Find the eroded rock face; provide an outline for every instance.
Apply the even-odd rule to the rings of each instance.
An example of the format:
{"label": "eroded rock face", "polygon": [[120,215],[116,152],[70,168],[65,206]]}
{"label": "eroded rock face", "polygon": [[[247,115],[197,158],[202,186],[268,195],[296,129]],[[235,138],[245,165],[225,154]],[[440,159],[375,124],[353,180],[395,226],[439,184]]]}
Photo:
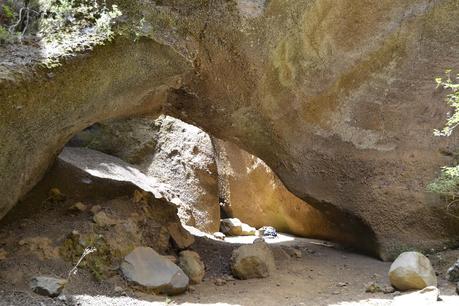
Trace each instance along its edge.
{"label": "eroded rock face", "polygon": [[282,232],[292,233],[300,236],[339,240],[343,242],[351,242],[354,237],[346,237],[345,233],[341,233],[336,226],[327,219],[329,218],[319,210],[305,202],[288,191],[281,181],[263,161],[228,142],[214,139],[219,176],[220,197],[223,201],[222,206],[227,215],[239,219],[243,222],[259,228],[269,225]]}
{"label": "eroded rock face", "polygon": [[[113,117],[133,115],[140,113],[159,113],[165,92],[171,86],[176,86],[179,76],[190,69],[188,62],[169,48],[152,41],[143,39],[134,44],[130,39],[120,38],[105,46],[98,47],[84,56],[68,60],[58,69],[52,70],[20,67],[17,74],[9,74],[6,79],[0,73],[0,148],[1,187],[0,196],[0,216],[4,216],[8,210],[38,182],[64,145],[75,133],[96,122]],[[1,62],[1,73],[9,63]]]}
{"label": "eroded rock face", "polygon": [[[33,79],[19,78],[0,82],[0,165],[1,215],[5,214],[38,180],[64,143],[76,132],[98,121],[118,116],[155,111],[154,94],[163,85],[170,90],[165,111],[203,128],[219,138],[232,141],[263,159],[271,167],[290,190],[328,216],[335,227],[349,237],[356,237],[349,243],[383,258],[393,258],[401,248],[430,248],[459,242],[459,222],[447,214],[440,200],[425,193],[425,186],[451,158],[440,154],[436,148],[451,150],[457,138],[441,139],[431,137],[433,129],[442,125],[447,109],[442,101],[444,94],[434,91],[434,78],[459,60],[457,34],[459,30],[459,3],[455,0],[370,1],[363,5],[352,0],[272,1],[214,1],[211,6],[205,1],[179,0],[160,5],[155,2],[136,3],[143,6],[135,15],[122,0],[119,5],[129,17],[142,16],[143,26],[140,34],[155,41],[142,39],[138,43],[123,38],[95,50],[88,55],[65,63],[49,79],[46,71],[37,71]],[[179,84],[170,78],[192,70]]]}
{"label": "eroded rock face", "polygon": [[171,117],[161,115],[158,119],[148,117],[107,121],[96,125],[80,133],[70,141],[70,145],[88,147],[120,158],[136,166],[148,178],[169,185],[171,190],[175,191],[182,203],[178,208],[178,214],[183,223],[197,228],[205,232],[212,233],[219,229],[220,217],[220,209],[218,203],[218,191],[217,172],[212,143],[209,135],[198,128]]}
{"label": "eroded rock face", "polygon": [[[425,192],[425,187],[438,173],[441,166],[452,160],[438,152],[438,148],[452,150],[459,134],[449,139],[434,138],[431,131],[443,124],[447,110],[442,98],[446,93],[435,90],[434,79],[453,63],[459,62],[459,54],[449,50],[458,50],[459,43],[455,38],[459,30],[459,2],[452,0],[433,2],[423,0],[403,1],[389,0],[360,3],[350,0],[336,2],[331,0],[289,1],[275,0],[253,9],[219,3],[207,18],[206,31],[199,41],[204,51],[199,57],[198,78],[171,97],[169,111],[185,120],[194,122],[217,137],[234,142],[265,161],[292,192],[330,217],[335,227],[349,237],[355,237],[353,245],[386,259],[396,257],[400,249],[437,247],[444,243],[458,245],[459,222],[447,214],[444,205],[439,199]],[[191,18],[201,16],[197,9]]]}

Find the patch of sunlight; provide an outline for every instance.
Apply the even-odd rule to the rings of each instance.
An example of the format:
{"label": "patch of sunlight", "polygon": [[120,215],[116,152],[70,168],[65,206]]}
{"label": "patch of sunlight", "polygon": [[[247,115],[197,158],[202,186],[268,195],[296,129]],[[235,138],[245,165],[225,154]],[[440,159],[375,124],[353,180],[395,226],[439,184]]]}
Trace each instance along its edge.
{"label": "patch of sunlight", "polygon": [[147,301],[138,299],[131,297],[115,297],[101,296],[79,295],[74,295],[67,298],[72,300],[75,305],[88,306],[158,306],[169,305],[192,306],[208,305],[227,306],[242,306],[238,304],[216,303],[207,304],[201,303],[186,303],[176,304],[173,300],[173,298],[164,298],[164,302],[156,301]]}
{"label": "patch of sunlight", "polygon": [[[190,233],[195,236],[200,237],[206,237],[216,241],[234,244],[252,244],[254,240],[261,237],[255,236],[227,236],[224,241],[216,239],[213,235],[203,232],[198,229],[194,227],[183,224],[183,227]],[[292,242],[299,239],[304,240],[303,238],[299,238],[288,234],[278,233],[278,237],[270,238],[264,237],[266,242],[269,244]]]}
{"label": "patch of sunlight", "polygon": [[417,296],[412,296],[418,292],[412,292],[410,293],[404,294],[393,299],[367,299],[358,301],[340,302],[327,305],[330,306],[436,306],[434,305],[443,306],[455,306],[459,305],[459,296],[452,296],[440,295],[440,300],[434,302],[428,299],[423,300],[415,297]]}
{"label": "patch of sunlight", "polygon": [[[228,236],[225,238],[225,242],[229,243],[238,244],[252,244],[255,239],[260,238],[256,236]],[[277,237],[270,238],[264,237],[266,242],[269,244],[274,244],[281,243],[290,242],[295,240],[295,237],[293,236],[281,233],[278,233]]]}
{"label": "patch of sunlight", "polygon": [[329,304],[329,306],[388,306],[392,304],[392,300],[388,299],[367,299],[365,300],[356,301],[350,302],[340,302],[335,304]]}

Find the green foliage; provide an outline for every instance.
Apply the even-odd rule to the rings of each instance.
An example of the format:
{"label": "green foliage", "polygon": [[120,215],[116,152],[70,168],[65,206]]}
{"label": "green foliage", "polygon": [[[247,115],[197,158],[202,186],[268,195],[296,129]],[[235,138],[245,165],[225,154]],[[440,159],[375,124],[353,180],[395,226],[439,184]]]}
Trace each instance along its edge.
{"label": "green foliage", "polygon": [[[452,108],[451,112],[448,116],[445,126],[442,130],[434,130],[434,136],[450,136],[454,130],[459,124],[459,86],[458,82],[459,76],[458,74],[454,80],[451,76],[451,69],[446,72],[447,78],[436,78],[437,86],[449,91],[449,93],[446,97],[447,104]],[[441,195],[450,201],[447,208],[448,212],[452,210],[457,202],[456,198],[459,196],[459,165],[443,167],[440,176],[433,181],[427,186],[427,190]]]}
{"label": "green foliage", "polygon": [[451,78],[451,69],[446,71],[447,77],[446,79],[440,78],[436,78],[437,86],[451,91],[451,93],[447,95],[446,100],[448,104],[452,109],[452,114],[448,118],[444,128],[441,130],[434,130],[434,135],[439,136],[450,136],[452,132],[459,124],[459,84],[455,82],[459,79],[459,73],[456,77],[456,81]]}
{"label": "green foliage", "polygon": [[427,186],[428,191],[434,192],[453,200],[459,195],[459,164],[458,166],[448,167],[443,167],[440,176],[432,182]]}
{"label": "green foliage", "polygon": [[76,264],[84,252],[89,247],[94,247],[96,251],[83,259],[81,262],[80,266],[89,270],[96,280],[100,281],[110,276],[112,272],[112,255],[109,247],[105,239],[100,235],[93,233],[85,235],[81,235],[78,233],[72,233],[67,238],[59,250],[60,254],[64,259]]}
{"label": "green foliage", "polygon": [[5,4],[2,5],[3,14],[4,14],[6,18],[11,19],[13,19],[15,15],[15,14],[13,10],[9,5]]}

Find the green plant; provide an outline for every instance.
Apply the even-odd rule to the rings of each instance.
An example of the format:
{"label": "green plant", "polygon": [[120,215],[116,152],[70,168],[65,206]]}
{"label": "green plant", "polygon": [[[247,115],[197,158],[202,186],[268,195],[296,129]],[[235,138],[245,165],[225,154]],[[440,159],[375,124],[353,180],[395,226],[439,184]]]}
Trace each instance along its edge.
{"label": "green plant", "polygon": [[[456,165],[442,167],[441,174],[427,186],[427,190],[439,194],[448,200],[447,211],[451,212],[459,202],[459,176],[459,166],[456,160]],[[451,112],[448,116],[445,126],[440,130],[434,130],[434,136],[440,136],[449,137],[459,124],[459,74],[455,78],[451,77],[451,70],[446,70],[446,78],[442,78],[440,77],[436,79],[438,89],[440,87],[450,92],[446,97],[446,102],[452,108]]]}
{"label": "green plant", "polygon": [[3,4],[2,6],[3,14],[4,14],[6,18],[11,19],[13,19],[15,15],[15,14],[12,8],[7,4]]}
{"label": "green plant", "polygon": [[447,95],[446,100],[447,104],[452,108],[452,114],[448,118],[444,128],[441,130],[434,130],[434,135],[439,136],[450,136],[453,131],[459,124],[459,83],[455,83],[459,78],[459,73],[456,77],[454,81],[451,75],[451,69],[446,71],[447,76],[446,79],[440,77],[436,79],[437,84],[437,88],[441,87],[447,90],[451,90],[451,93]]}

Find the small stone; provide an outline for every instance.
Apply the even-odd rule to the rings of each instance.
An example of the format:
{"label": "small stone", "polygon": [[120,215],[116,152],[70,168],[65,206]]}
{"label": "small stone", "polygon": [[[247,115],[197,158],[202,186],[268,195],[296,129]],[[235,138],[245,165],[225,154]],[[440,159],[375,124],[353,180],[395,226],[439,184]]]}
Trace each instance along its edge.
{"label": "small stone", "polygon": [[372,282],[366,285],[365,293],[375,293],[382,292],[382,290],[379,284],[375,283],[376,282]]}
{"label": "small stone", "polygon": [[48,200],[51,202],[55,203],[62,202],[66,200],[66,196],[57,188],[53,188],[49,190],[48,195]]}
{"label": "small stone", "polygon": [[205,272],[205,267],[198,253],[191,251],[181,251],[179,257],[179,266],[187,275],[190,279],[191,283],[196,284],[202,282]]}
{"label": "small stone", "polygon": [[382,288],[382,292],[385,294],[391,294],[395,292],[395,288],[391,286],[385,286]]}
{"label": "small stone", "polygon": [[447,271],[447,279],[452,282],[458,282],[459,280],[459,258]]}
{"label": "small stone", "polygon": [[263,278],[267,277],[275,271],[275,264],[273,252],[266,243],[257,243],[250,245],[244,245],[234,250],[231,259],[231,269],[234,276],[240,279]]}
{"label": "small stone", "polygon": [[125,290],[121,287],[119,286],[115,286],[114,288],[114,292],[119,294],[124,293]]}
{"label": "small stone", "polygon": [[265,238],[259,237],[261,238],[256,238],[253,242],[253,244],[259,243],[263,243],[267,242],[263,239]]}
{"label": "small stone", "polygon": [[217,278],[216,280],[215,278],[214,284],[217,286],[222,286],[226,285],[227,282],[225,282],[227,281],[221,278]]}
{"label": "small stone", "polygon": [[179,249],[185,249],[192,245],[195,241],[194,237],[185,229],[182,227],[180,223],[172,223],[167,226],[168,233],[169,231],[170,236],[176,245]]}
{"label": "small stone", "polygon": [[83,202],[78,202],[76,203],[69,208],[69,211],[74,212],[82,212],[86,211],[87,207],[88,206],[82,203]]}
{"label": "small stone", "polygon": [[175,264],[177,264],[178,260],[176,256],[172,255],[168,255],[164,256],[164,257],[171,261]]}
{"label": "small stone", "polygon": [[214,234],[213,232],[213,237],[219,240],[225,240],[225,236],[226,238],[225,234],[224,234],[220,232],[215,232]]}
{"label": "small stone", "polygon": [[55,297],[59,295],[62,291],[68,280],[62,279],[56,279],[58,278],[39,276],[41,277],[34,277],[31,281],[30,286],[32,290],[36,293],[44,296]]}
{"label": "small stone", "polygon": [[291,257],[296,258],[301,258],[302,256],[302,254],[300,250],[291,247],[285,246],[283,246],[284,251]]}
{"label": "small stone", "polygon": [[101,211],[102,207],[99,205],[95,205],[93,206],[92,206],[90,210],[92,214],[93,212],[94,216],[96,214],[100,211]]}
{"label": "small stone", "polygon": [[118,223],[117,220],[110,218],[105,212],[101,211],[94,215],[93,220],[96,224],[102,227],[112,226],[117,224]]}
{"label": "small stone", "polygon": [[340,282],[336,285],[339,287],[344,287],[348,285],[350,283],[346,282]]}
{"label": "small stone", "polygon": [[224,280],[229,281],[235,281],[235,278],[231,275],[225,274],[223,277]]}
{"label": "small stone", "polygon": [[0,260],[5,260],[7,258],[8,252],[6,252],[2,247],[0,250]]}
{"label": "small stone", "polygon": [[389,273],[389,278],[392,286],[402,291],[407,290],[411,290],[422,289],[429,286],[435,287],[437,284],[437,279],[429,259],[422,254],[417,252],[403,252],[392,264]]}

